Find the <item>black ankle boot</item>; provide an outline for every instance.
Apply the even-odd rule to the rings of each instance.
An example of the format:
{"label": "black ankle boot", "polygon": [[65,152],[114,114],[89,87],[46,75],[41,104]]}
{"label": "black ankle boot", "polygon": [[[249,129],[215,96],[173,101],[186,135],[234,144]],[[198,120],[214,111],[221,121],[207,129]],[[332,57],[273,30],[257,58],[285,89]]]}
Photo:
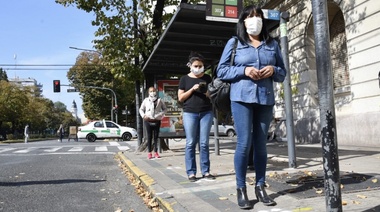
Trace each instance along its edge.
{"label": "black ankle boot", "polygon": [[258,201],[263,203],[263,204],[267,206],[276,205],[276,202],[268,196],[265,190],[264,185],[258,185],[260,186],[255,186],[255,194]]}
{"label": "black ankle boot", "polygon": [[244,188],[238,188],[237,191],[237,198],[238,204],[241,209],[251,209],[252,207],[252,205],[248,198],[247,194],[246,187],[242,187]]}

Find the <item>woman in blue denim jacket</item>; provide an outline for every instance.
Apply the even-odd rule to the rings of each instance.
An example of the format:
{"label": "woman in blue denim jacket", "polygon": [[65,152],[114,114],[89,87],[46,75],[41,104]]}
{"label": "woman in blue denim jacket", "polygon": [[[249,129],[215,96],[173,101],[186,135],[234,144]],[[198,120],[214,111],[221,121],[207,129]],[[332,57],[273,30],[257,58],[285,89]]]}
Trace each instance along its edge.
{"label": "woman in blue denim jacket", "polygon": [[267,157],[266,140],[270,122],[273,116],[273,107],[275,103],[274,94],[273,82],[283,82],[286,76],[286,72],[280,49],[278,44],[274,39],[270,37],[266,29],[266,21],[260,8],[251,5],[243,9],[240,15],[237,25],[237,34],[238,44],[236,50],[236,55],[232,66],[230,66],[230,59],[236,37],[232,38],[227,42],[220,60],[217,71],[217,76],[222,79],[231,82],[231,92],[230,94],[232,115],[235,121],[235,126],[237,137],[237,143],[234,158],[234,163],[236,175],[237,197],[239,208],[246,209],[253,207],[248,198],[246,190],[246,176],[249,151],[252,144],[254,149],[254,164],[256,175],[255,194],[258,201],[262,202],[266,205],[274,205],[277,203],[268,196],[264,188],[267,162]]}

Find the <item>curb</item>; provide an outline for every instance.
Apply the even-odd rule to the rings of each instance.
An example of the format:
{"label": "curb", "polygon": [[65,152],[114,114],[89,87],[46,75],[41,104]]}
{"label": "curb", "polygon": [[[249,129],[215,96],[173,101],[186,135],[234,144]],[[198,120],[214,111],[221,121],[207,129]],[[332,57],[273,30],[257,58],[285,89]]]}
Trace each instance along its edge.
{"label": "curb", "polygon": [[151,193],[152,197],[153,198],[157,201],[161,209],[168,212],[174,212],[174,209],[172,208],[170,203],[161,198],[156,195],[157,192],[153,189],[152,185],[156,184],[155,183],[154,179],[140,169],[131,161],[127,159],[123,152],[118,152],[116,156],[118,157],[125,166],[135,177],[141,181],[145,189]]}

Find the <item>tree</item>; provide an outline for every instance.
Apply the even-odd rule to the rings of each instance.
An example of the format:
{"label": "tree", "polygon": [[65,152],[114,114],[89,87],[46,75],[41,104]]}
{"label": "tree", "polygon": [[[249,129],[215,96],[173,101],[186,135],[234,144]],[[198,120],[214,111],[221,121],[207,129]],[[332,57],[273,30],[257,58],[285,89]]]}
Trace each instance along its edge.
{"label": "tree", "polygon": [[4,71],[1,67],[0,70],[0,82],[1,80],[8,81],[8,77],[5,71],[5,69]]}
{"label": "tree", "polygon": [[88,86],[95,86],[95,87],[112,89],[116,94],[117,102],[119,106],[124,106],[129,102],[133,100],[133,92],[127,92],[133,90],[133,85],[127,81],[116,77],[112,74],[110,69],[102,64],[102,59],[98,53],[92,52],[82,52],[77,58],[75,65],[68,72],[67,76],[73,86],[79,89],[83,100],[82,106],[87,118],[90,119],[110,119],[111,108],[114,104],[113,94],[109,90],[95,89]]}
{"label": "tree", "polygon": [[[164,12],[164,8],[168,6],[178,6],[181,0],[161,0],[153,1],[157,4],[152,5],[150,0],[141,0],[138,4],[137,0],[133,0],[131,5],[131,1],[123,0],[99,1],[73,0],[56,0],[56,2],[65,6],[74,6],[89,13],[94,13],[96,19],[92,21],[92,25],[99,27],[95,34],[97,38],[94,40],[95,48],[99,50],[104,58],[103,63],[108,66],[111,72],[117,78],[122,78],[128,81],[142,80],[141,66],[146,61],[162,33],[163,29],[167,24],[175,11]],[[199,0],[184,1],[194,3],[201,2]]]}

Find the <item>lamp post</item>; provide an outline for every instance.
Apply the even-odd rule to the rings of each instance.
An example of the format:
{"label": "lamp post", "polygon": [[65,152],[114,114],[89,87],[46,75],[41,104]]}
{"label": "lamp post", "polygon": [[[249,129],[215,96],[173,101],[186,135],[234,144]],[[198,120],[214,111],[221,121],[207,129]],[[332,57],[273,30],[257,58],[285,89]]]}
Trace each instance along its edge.
{"label": "lamp post", "polygon": [[[113,117],[114,108],[115,107],[116,110],[118,106],[117,103],[117,98],[115,93],[112,89],[108,88],[93,86],[82,86],[84,87],[98,89],[108,90],[112,92],[115,102],[115,103],[114,107],[111,105],[111,117]],[[119,114],[115,113],[115,122],[118,123],[118,115]]]}
{"label": "lamp post", "polygon": [[[113,117],[114,111],[116,111],[118,106],[117,103],[117,98],[115,93],[112,89],[108,88],[93,86],[82,86],[84,87],[98,89],[108,90],[112,92],[115,103],[116,104],[112,105],[112,99],[111,102],[111,121],[113,121]],[[94,52],[100,55],[102,55],[102,53],[98,51],[94,50],[81,48],[75,47],[68,47],[71,49],[82,51],[90,52]],[[115,113],[115,122],[118,123],[118,115],[119,114]]]}

